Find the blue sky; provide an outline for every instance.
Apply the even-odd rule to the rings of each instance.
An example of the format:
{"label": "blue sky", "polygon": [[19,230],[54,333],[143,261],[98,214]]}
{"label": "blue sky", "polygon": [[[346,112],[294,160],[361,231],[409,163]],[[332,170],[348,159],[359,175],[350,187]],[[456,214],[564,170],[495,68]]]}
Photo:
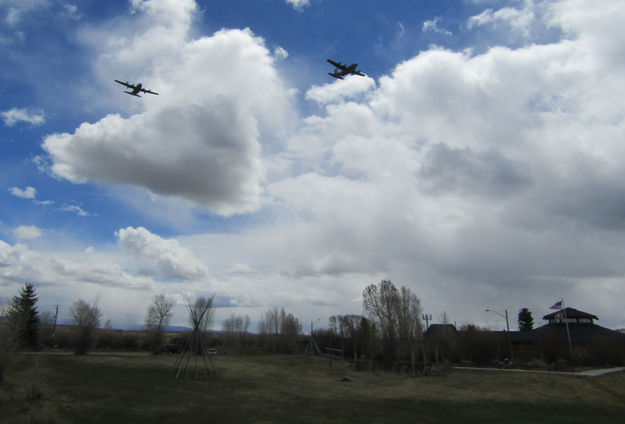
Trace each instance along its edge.
{"label": "blue sky", "polygon": [[[598,315],[605,327],[623,327],[625,201],[623,139],[625,6],[617,0],[505,1],[473,0],[443,1],[270,0],[220,1],[166,0],[98,1],[6,0],[0,2],[0,252],[0,303],[7,303],[25,281],[38,286],[42,312],[59,303],[64,318],[75,299],[98,300],[113,325],[125,328],[143,321],[146,305],[154,294],[164,293],[179,299],[174,322],[185,323],[184,296],[216,293],[219,301],[214,327],[231,314],[248,314],[255,322],[271,306],[283,307],[306,321],[336,314],[362,313],[360,296],[365,286],[386,279],[411,288],[421,299],[424,311],[437,316],[445,312],[452,321],[501,328],[500,318],[483,309],[516,311],[529,306],[538,322],[556,300]],[[333,80],[327,58],[357,64],[367,76]],[[128,97],[114,79],[142,83],[160,96]]]}

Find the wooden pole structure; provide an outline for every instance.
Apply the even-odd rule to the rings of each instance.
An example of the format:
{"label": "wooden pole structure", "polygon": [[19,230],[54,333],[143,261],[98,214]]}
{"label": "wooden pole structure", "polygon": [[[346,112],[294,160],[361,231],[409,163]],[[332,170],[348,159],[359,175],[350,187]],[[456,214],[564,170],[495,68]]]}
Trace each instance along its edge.
{"label": "wooden pole structure", "polygon": [[217,368],[202,339],[202,329],[200,328],[212,304],[212,298],[205,299],[203,303],[196,302],[194,306],[188,304],[191,320],[194,327],[191,335],[184,347],[180,355],[176,360],[174,364],[174,375],[177,380],[184,370],[185,378],[189,377],[189,366],[192,355],[194,358],[192,365],[192,375],[194,373],[197,380],[201,375],[201,369],[203,364],[207,377],[211,372],[218,376]]}

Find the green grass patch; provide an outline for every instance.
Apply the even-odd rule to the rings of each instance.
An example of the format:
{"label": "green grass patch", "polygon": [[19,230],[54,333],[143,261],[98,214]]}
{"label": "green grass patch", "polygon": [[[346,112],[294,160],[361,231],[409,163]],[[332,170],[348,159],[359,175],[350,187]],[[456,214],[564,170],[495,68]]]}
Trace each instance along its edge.
{"label": "green grass patch", "polygon": [[[394,373],[357,372],[350,368],[343,369],[336,360],[331,369],[327,360],[281,355],[226,355],[215,358],[220,376],[200,379],[173,379],[174,356],[124,355],[78,355],[41,353],[18,356],[0,388],[1,422],[78,423],[157,423],[180,422],[271,423],[502,423],[618,423],[625,415],[625,373],[589,378],[560,375],[512,373],[453,372],[440,376],[414,378]],[[27,395],[39,391],[40,397]],[[341,381],[344,376],[350,378],[348,382]]]}

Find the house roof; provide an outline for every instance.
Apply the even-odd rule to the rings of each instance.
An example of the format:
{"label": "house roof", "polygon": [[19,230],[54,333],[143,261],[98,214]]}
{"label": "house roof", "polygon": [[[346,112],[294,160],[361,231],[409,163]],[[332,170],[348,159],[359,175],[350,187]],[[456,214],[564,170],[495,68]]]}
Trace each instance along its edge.
{"label": "house roof", "polygon": [[[595,315],[578,310],[573,308],[568,307],[563,310],[565,314],[568,319],[573,319],[577,318],[586,319],[591,319],[598,320],[599,318]],[[558,310],[558,311],[543,316],[543,319],[548,320],[553,319],[558,317],[562,311]]]}
{"label": "house roof", "polygon": [[[625,335],[595,324],[569,323],[568,326],[572,343],[585,343],[590,342],[598,338],[607,338],[620,343],[625,343]],[[562,341],[567,339],[567,327],[565,323],[551,323],[535,329],[531,333],[537,340],[548,341]]]}
{"label": "house roof", "polygon": [[439,337],[444,337],[453,336],[457,335],[457,330],[454,325],[450,324],[431,324],[425,332],[425,336],[432,339]]}

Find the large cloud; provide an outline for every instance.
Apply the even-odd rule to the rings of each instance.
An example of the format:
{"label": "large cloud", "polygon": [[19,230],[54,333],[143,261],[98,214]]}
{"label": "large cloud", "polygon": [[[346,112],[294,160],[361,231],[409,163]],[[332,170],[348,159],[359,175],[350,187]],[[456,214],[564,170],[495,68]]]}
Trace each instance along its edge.
{"label": "large cloud", "polygon": [[140,76],[146,86],[160,93],[159,97],[146,95],[143,100],[144,111],[125,118],[117,114],[108,115],[94,124],[84,123],[72,134],[54,134],[46,137],[43,147],[52,157],[52,173],[77,183],[92,180],[141,186],[156,194],[182,197],[224,215],[253,211],[258,207],[263,174],[259,136],[270,142],[285,124],[290,94],[281,83],[273,66],[273,58],[261,39],[256,37],[248,30],[222,30],[212,36],[191,40],[187,39],[195,3],[190,0],[184,3],[154,0],[150,2],[136,2],[136,10],[155,20],[133,38],[111,36],[105,45],[111,49],[100,56],[133,74],[138,63],[146,68]]}
{"label": "large cloud", "polygon": [[77,255],[71,254],[61,255],[57,253],[46,253],[31,249],[27,245],[19,243],[12,245],[0,240],[0,278],[5,281],[18,282],[28,281],[38,286],[62,286],[66,289],[72,287],[84,286],[84,283],[92,283],[107,289],[112,287],[135,290],[144,290],[152,288],[154,282],[147,277],[134,276],[125,271],[117,264],[101,257],[94,260],[89,251],[84,252]]}
{"label": "large cloud", "polygon": [[[312,87],[307,97],[322,107],[321,113],[304,118],[297,133],[276,149],[261,156],[243,147],[233,151],[274,170],[264,181],[257,172],[250,187],[264,191],[267,207],[263,215],[235,233],[178,236],[179,245],[132,226],[121,244],[135,250],[141,260],[164,276],[166,259],[186,270],[185,257],[195,258],[212,271],[210,289],[240,305],[253,305],[243,313],[276,305],[302,312],[304,319],[361,311],[360,294],[365,286],[385,278],[410,286],[421,296],[425,310],[435,314],[446,310],[453,321],[484,324],[484,308],[513,311],[526,305],[538,314],[564,295],[568,304],[598,314],[606,326],[625,326],[619,311],[625,294],[622,235],[625,212],[625,191],[621,188],[625,173],[625,69],[623,59],[625,4],[620,1],[593,2],[573,0],[549,3],[549,13],[526,13],[527,19],[548,16],[547,24],[562,32],[562,38],[547,44],[533,43],[531,30],[525,47],[495,47],[478,54],[431,48],[401,63],[375,84],[360,78],[347,84]],[[276,106],[266,100],[286,98],[280,83],[270,84],[278,94],[267,97],[250,85],[243,96],[229,84],[245,86],[244,70],[237,65],[246,54],[234,47],[246,46],[266,63],[264,81],[276,79],[267,50],[247,31],[221,31],[213,36],[182,43],[182,49],[171,51],[172,63],[208,63],[212,57],[221,58],[214,67],[197,65],[207,73],[205,79],[187,79],[170,64],[150,75],[149,86],[167,94],[167,105],[160,104],[162,97],[146,99],[145,111],[127,119],[111,115],[96,124],[85,124],[73,135],[49,137],[45,146],[66,140],[54,153],[56,173],[76,181],[96,177],[82,168],[78,158],[92,162],[77,142],[80,138],[92,154],[101,142],[101,153],[114,153],[117,160],[141,155],[158,164],[160,146],[175,156],[166,140],[143,147],[149,138],[134,127],[134,120],[147,120],[157,131],[135,124],[156,138],[171,101],[185,111],[185,127],[202,124],[186,117],[193,107],[184,103],[186,97],[203,104],[217,105],[217,97],[195,97],[192,88],[218,94],[227,106],[214,121],[244,123],[241,134],[281,127],[263,112]],[[225,213],[244,210],[251,205],[238,197],[226,201],[210,197],[210,206]],[[100,135],[106,125],[122,127],[139,142],[129,143],[114,130],[107,139]],[[186,290],[207,290],[200,280],[185,283]],[[111,181],[114,174],[131,172],[120,168],[97,177]],[[211,52],[214,56],[190,55],[189,49]],[[253,135],[245,146],[257,145],[263,136]],[[168,256],[170,250],[180,252],[183,246],[194,253]],[[490,17],[501,20],[504,14],[493,11]],[[248,112],[243,118],[227,110]],[[195,194],[185,197],[204,203]],[[202,143],[191,135],[189,143]],[[133,182],[161,192],[146,183]],[[91,172],[97,165],[84,166]]]}
{"label": "large cloud", "polygon": [[137,228],[129,227],[116,232],[120,246],[134,255],[137,259],[145,261],[149,263],[154,263],[158,274],[170,279],[189,280],[200,279],[206,277],[207,273],[206,267],[194,254],[191,250],[180,245],[178,241],[174,239],[164,239],[142,227]]}
{"label": "large cloud", "polygon": [[[399,283],[413,284],[431,306],[458,303],[466,318],[495,302],[515,308],[522,302],[542,310],[540,299],[570,296],[573,302],[606,316],[605,296],[621,296],[625,293],[613,283],[625,274],[621,259],[625,253],[621,240],[625,210],[625,192],[619,188],[625,176],[623,136],[625,132],[625,68],[619,65],[625,55],[615,47],[622,44],[625,31],[617,23],[625,19],[625,3],[607,2],[597,9],[592,2],[566,1],[555,4],[548,15],[548,25],[558,27],[565,35],[562,40],[547,44],[529,44],[518,48],[495,47],[480,54],[432,48],[398,65],[390,74],[379,79],[378,88],[366,93],[366,98],[346,103],[349,93],[314,87],[307,97],[325,103],[324,115],[307,117],[300,133],[289,141],[294,169],[307,172],[269,184],[268,193],[276,199],[276,204],[290,212],[278,228],[271,229],[273,248],[266,252],[267,260],[287,275],[319,277],[385,274]],[[597,294],[589,297],[593,285]]]}

